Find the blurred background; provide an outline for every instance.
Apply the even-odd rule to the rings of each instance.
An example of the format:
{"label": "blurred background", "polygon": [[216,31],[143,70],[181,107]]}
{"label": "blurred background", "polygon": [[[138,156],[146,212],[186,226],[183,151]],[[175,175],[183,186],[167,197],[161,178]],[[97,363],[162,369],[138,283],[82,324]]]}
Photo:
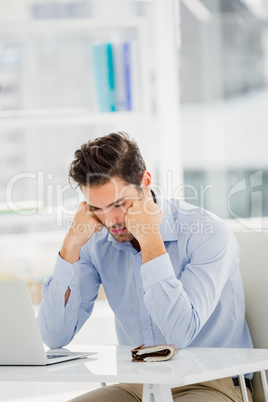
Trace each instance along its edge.
{"label": "blurred background", "polygon": [[180,0],[173,1],[147,0],[0,0],[0,278],[21,278],[28,282],[35,304],[40,302],[42,281],[52,271],[55,258],[78,204],[83,198],[78,189],[72,189],[68,182],[68,168],[75,150],[87,140],[119,130],[127,131],[139,144],[152,175],[155,190],[166,197],[175,196],[205,208],[227,220],[230,226],[258,230],[267,228],[268,198],[268,0]]}

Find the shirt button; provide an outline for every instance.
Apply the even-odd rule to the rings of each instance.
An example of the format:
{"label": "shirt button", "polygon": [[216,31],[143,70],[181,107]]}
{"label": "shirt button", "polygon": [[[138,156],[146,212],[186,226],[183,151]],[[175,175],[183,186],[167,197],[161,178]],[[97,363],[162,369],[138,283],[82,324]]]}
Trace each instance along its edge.
{"label": "shirt button", "polygon": [[137,255],[137,259],[141,259],[141,255]]}
{"label": "shirt button", "polygon": [[150,324],[147,323],[144,325],[146,329],[150,328]]}
{"label": "shirt button", "polygon": [[72,276],[71,272],[67,272],[66,275],[67,277],[71,277]]}
{"label": "shirt button", "polygon": [[144,294],[146,292],[142,289],[140,289],[140,294]]}

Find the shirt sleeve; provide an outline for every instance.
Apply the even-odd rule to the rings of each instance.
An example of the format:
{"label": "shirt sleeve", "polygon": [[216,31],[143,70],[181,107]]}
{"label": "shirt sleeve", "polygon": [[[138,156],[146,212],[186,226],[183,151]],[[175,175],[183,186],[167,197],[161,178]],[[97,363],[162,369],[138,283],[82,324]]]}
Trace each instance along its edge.
{"label": "shirt sleeve", "polygon": [[189,239],[187,247],[189,261],[185,266],[181,275],[177,278],[169,256],[167,253],[142,265],[141,272],[145,293],[144,300],[146,307],[152,319],[161,331],[167,342],[175,344],[182,348],[187,346],[191,343],[212,314],[221,296],[222,291],[239,260],[239,249],[235,239],[227,227],[223,225],[218,225],[213,236],[201,236],[193,235]]}
{"label": "shirt sleeve", "polygon": [[[58,348],[67,345],[81,328],[90,315],[93,309],[94,303],[97,297],[100,284],[100,278],[89,257],[82,250],[80,256],[80,260],[72,264],[67,262],[58,255],[53,273],[43,284],[43,296],[37,318],[42,337],[45,344],[51,348]],[[65,294],[69,286],[71,291],[69,299],[65,307]]]}

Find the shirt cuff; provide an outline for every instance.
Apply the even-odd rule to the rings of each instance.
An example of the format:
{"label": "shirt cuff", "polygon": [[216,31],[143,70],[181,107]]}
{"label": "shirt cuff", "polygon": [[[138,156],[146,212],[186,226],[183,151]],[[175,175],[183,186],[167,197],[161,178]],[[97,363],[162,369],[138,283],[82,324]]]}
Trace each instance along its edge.
{"label": "shirt cuff", "polygon": [[54,279],[61,284],[67,287],[72,283],[74,284],[75,281],[78,281],[78,275],[80,271],[80,260],[72,264],[63,259],[60,255],[61,254],[58,254],[55,265],[53,273],[53,279]]}
{"label": "shirt cuff", "polygon": [[141,275],[143,282],[144,289],[148,288],[162,281],[166,281],[167,280],[175,277],[175,273],[168,253],[162,255],[147,262],[141,266]]}

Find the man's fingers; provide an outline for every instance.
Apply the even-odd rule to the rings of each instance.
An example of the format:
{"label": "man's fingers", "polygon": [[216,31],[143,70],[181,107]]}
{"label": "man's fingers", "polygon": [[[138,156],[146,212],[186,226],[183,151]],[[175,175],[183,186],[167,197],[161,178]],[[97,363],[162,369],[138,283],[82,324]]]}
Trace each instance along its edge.
{"label": "man's fingers", "polygon": [[155,215],[162,212],[158,206],[159,205],[155,204],[151,197],[149,197],[145,195],[142,196],[142,197],[135,201],[133,203],[128,209],[127,214],[130,215],[138,215],[142,213],[145,213],[149,215]]}
{"label": "man's fingers", "polygon": [[100,225],[96,226],[95,232],[99,232],[103,229],[103,225],[98,224]]}
{"label": "man's fingers", "polygon": [[78,211],[84,208],[85,205],[87,204],[86,201],[83,201],[79,203],[77,209]]}

